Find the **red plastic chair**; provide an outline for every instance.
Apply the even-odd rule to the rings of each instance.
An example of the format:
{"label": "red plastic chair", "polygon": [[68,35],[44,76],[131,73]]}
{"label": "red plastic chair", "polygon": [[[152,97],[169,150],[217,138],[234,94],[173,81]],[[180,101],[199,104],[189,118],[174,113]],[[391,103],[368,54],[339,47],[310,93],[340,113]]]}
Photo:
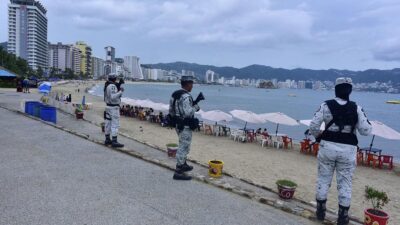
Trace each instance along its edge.
{"label": "red plastic chair", "polygon": [[369,166],[371,166],[371,162],[372,162],[372,166],[375,168],[379,166],[381,161],[380,158],[381,160],[380,156],[372,153],[367,153],[367,157],[366,164]]}
{"label": "red plastic chair", "polygon": [[300,142],[301,145],[300,152],[306,154],[308,153],[309,145],[308,143],[304,142]]}
{"label": "red plastic chair", "polygon": [[288,147],[290,142],[291,145],[291,148],[293,148],[293,145],[292,138],[286,137],[288,136],[283,136],[282,139],[283,137],[284,148],[286,149],[290,148]]}
{"label": "red plastic chair", "polygon": [[315,157],[316,156],[318,155],[319,147],[319,143],[316,143],[312,145],[312,153]]}
{"label": "red plastic chair", "polygon": [[363,165],[364,163],[364,154],[363,152],[358,150],[357,153],[357,165]]}
{"label": "red plastic chair", "polygon": [[393,156],[387,155],[380,155],[379,158],[379,168],[383,169],[383,164],[387,164],[390,170],[393,169]]}

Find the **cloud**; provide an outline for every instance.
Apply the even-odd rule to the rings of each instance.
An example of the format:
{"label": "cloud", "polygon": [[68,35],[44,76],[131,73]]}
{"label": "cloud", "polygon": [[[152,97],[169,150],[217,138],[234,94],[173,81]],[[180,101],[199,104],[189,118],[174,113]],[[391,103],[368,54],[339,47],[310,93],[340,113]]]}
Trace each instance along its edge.
{"label": "cloud", "polygon": [[206,44],[204,43],[239,45],[243,46],[252,45],[263,45],[268,46],[289,44],[293,42],[310,40],[312,36],[311,31],[313,20],[310,14],[301,7],[296,7],[292,9],[272,9],[269,0],[254,0],[246,2],[238,0],[213,0],[163,1],[149,0],[145,1],[131,0],[87,0],[83,1],[71,0],[50,0],[47,7],[53,9],[58,15],[71,18],[76,27],[84,29],[108,30],[112,29],[122,31],[135,32],[151,38],[169,38],[189,43]]}
{"label": "cloud", "polygon": [[396,38],[391,38],[393,39],[389,39],[379,42],[372,51],[375,59],[385,61],[399,61],[400,63],[400,39]]}

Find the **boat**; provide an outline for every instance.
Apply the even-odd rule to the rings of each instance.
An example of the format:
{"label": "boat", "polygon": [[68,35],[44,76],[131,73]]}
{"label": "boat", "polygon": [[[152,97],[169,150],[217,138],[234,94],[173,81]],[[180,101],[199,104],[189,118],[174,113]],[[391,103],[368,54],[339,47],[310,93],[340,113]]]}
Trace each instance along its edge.
{"label": "boat", "polygon": [[296,95],[294,94],[288,94],[289,97],[296,97]]}
{"label": "boat", "polygon": [[388,104],[400,104],[400,100],[390,100],[385,102]]}

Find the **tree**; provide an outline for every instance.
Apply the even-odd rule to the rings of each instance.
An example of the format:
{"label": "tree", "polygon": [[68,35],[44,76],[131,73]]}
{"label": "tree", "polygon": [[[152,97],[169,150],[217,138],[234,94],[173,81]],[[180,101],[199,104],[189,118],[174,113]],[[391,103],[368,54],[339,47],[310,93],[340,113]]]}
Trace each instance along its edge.
{"label": "tree", "polygon": [[38,78],[42,78],[44,74],[44,72],[41,66],[40,65],[36,71],[36,75]]}

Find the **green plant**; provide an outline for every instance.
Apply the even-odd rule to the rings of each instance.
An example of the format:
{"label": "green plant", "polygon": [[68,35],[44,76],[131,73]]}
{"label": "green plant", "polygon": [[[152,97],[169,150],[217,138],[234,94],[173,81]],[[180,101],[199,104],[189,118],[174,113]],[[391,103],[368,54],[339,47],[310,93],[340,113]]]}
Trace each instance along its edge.
{"label": "green plant", "polygon": [[170,143],[165,146],[169,147],[178,147],[178,144],[174,143]]}
{"label": "green plant", "polygon": [[371,201],[372,205],[375,210],[378,209],[382,209],[382,207],[390,201],[390,200],[387,195],[386,192],[380,191],[377,190],[372,187],[366,186],[365,189],[365,196],[366,200]]}
{"label": "green plant", "polygon": [[81,104],[77,104],[76,106],[75,113],[78,113],[83,112],[83,106]]}
{"label": "green plant", "polygon": [[290,180],[288,180],[282,179],[284,180],[279,180],[275,183],[278,185],[288,187],[295,187],[293,188],[297,187],[297,184],[294,182]]}

